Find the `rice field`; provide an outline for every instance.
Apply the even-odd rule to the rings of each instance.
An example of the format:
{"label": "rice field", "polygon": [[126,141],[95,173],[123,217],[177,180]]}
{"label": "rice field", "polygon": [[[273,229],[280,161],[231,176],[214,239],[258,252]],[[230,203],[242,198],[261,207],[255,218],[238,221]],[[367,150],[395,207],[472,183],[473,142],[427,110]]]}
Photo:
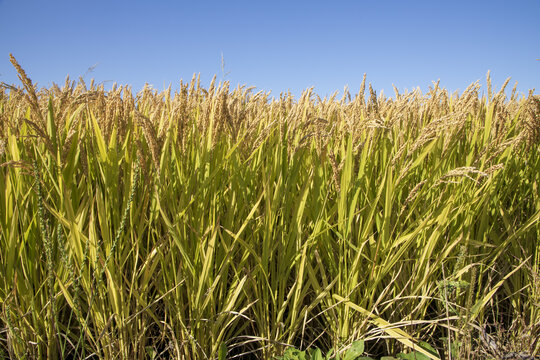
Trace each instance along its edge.
{"label": "rice field", "polygon": [[228,82],[213,82],[203,89],[197,76],[173,90],[158,91],[148,87],[135,94],[129,86],[114,86],[107,92],[102,85],[66,79],[65,85],[38,89],[12,56],[21,84],[0,86],[0,358],[55,359],[251,359],[294,358],[292,354],[338,353],[344,354],[362,339],[364,359],[391,356],[409,359],[468,359],[533,358],[540,356],[540,99],[533,94],[505,96],[508,79],[501,89],[492,89],[489,73],[487,90],[474,83],[461,93],[450,93],[436,82],[425,95],[418,90],[386,96],[376,94],[364,76],[359,93],[323,98],[307,88],[299,99],[285,93],[276,98],[248,87],[231,88]]}

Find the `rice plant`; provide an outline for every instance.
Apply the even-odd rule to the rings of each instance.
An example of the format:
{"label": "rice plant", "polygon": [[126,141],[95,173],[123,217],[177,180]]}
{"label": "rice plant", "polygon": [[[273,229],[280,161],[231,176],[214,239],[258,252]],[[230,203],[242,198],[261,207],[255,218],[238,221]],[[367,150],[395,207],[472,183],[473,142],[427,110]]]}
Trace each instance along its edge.
{"label": "rice plant", "polygon": [[[346,349],[361,340],[370,358],[409,352],[440,359],[501,357],[512,352],[534,357],[540,355],[540,194],[540,99],[531,92],[527,96],[505,95],[506,84],[495,94],[488,75],[488,93],[481,96],[479,83],[472,84],[462,93],[451,94],[437,83],[425,95],[418,90],[389,97],[376,93],[364,77],[359,94],[321,98],[308,88],[298,100],[289,93],[271,99],[269,93],[213,81],[206,90],[197,78],[160,92],[148,86],[135,95],[129,87],[115,85],[107,92],[102,85],[67,79],[64,85],[38,89],[12,56],[23,87],[1,84],[0,93],[0,353],[12,358],[78,358],[111,359],[176,358],[180,359],[269,358],[293,353],[289,349]],[[427,342],[434,351],[423,354]]]}

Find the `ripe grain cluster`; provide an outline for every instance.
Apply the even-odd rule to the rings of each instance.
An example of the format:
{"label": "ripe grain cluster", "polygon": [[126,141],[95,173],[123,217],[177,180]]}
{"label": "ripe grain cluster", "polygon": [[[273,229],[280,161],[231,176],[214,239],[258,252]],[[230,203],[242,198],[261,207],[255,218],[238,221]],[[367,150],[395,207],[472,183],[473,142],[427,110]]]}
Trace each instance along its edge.
{"label": "ripe grain cluster", "polygon": [[346,348],[353,340],[365,339],[367,353],[374,357],[408,351],[424,340],[437,351],[430,358],[493,358],[512,351],[534,355],[540,352],[540,195],[540,100],[532,95],[505,97],[504,87],[481,96],[478,82],[461,93],[451,94],[437,83],[424,95],[418,90],[387,97],[378,94],[363,80],[360,94],[321,99],[308,88],[297,101],[288,93],[272,99],[269,94],[214,81],[204,90],[196,77],[176,90],[157,91],[147,87],[135,95],[128,86],[115,86],[108,92],[100,85],[66,81],[65,86],[37,89],[13,57],[23,88],[2,84],[0,95],[0,354],[15,358],[80,358],[107,359],[180,358],[185,359],[270,358],[290,347]]}

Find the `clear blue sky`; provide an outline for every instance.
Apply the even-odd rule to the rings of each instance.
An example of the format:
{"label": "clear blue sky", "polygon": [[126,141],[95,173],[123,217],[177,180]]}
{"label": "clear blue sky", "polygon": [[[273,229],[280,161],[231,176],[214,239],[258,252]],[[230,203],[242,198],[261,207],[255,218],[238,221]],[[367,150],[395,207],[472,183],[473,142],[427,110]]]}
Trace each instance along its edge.
{"label": "clear blue sky", "polygon": [[[511,75],[510,90],[516,80],[521,93],[540,86],[540,4],[540,0],[368,1],[255,1],[147,1],[131,0],[57,1],[0,0],[0,82],[20,84],[9,61],[9,53],[13,53],[31,78],[41,86],[48,86],[55,82],[62,85],[67,74],[76,79],[97,63],[92,72],[86,74],[85,79],[95,78],[97,82],[110,80],[123,84],[131,84],[137,91],[147,82],[160,90],[171,84],[175,87],[181,78],[188,82],[194,73],[200,73],[203,85],[207,87],[213,74],[230,81],[231,85],[246,84],[276,95],[289,89],[298,96],[304,88],[314,86],[316,93],[323,96],[348,86],[353,93],[357,93],[364,73],[377,91],[393,96],[392,83],[401,91],[418,87],[425,91],[437,78],[448,90],[463,90],[472,82],[480,79],[485,91],[485,74],[490,69],[494,85],[498,87]],[[225,61],[224,73],[221,64],[221,54]]]}

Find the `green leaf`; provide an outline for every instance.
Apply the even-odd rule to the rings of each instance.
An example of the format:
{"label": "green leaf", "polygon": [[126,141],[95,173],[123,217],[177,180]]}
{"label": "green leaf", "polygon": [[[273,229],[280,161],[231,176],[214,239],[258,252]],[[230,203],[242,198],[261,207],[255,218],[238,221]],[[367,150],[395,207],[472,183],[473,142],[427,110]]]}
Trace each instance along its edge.
{"label": "green leaf", "polygon": [[308,351],[309,355],[309,360],[323,360],[323,356],[321,350],[317,348],[315,349],[311,349]]}
{"label": "green leaf", "polygon": [[[411,360],[429,360],[430,358],[423,353],[419,351],[415,351],[406,354],[402,353],[398,354],[398,358],[402,359]],[[438,356],[436,351],[432,346],[427,343],[423,342],[419,342],[420,347],[424,350],[434,355],[434,356]]]}
{"label": "green leaf", "polygon": [[282,357],[277,357],[277,360],[307,360],[306,357],[306,353],[297,349],[293,348],[288,348],[284,353]]}
{"label": "green leaf", "polygon": [[326,360],[331,360],[334,355],[335,353],[338,358],[339,356],[339,354],[336,354],[336,353],[335,349],[330,349],[328,353],[326,354],[325,359]]}
{"label": "green leaf", "polygon": [[362,340],[358,340],[353,343],[351,347],[346,352],[343,357],[343,360],[354,360],[358,358],[364,351],[364,341]]}
{"label": "green leaf", "polygon": [[225,343],[221,343],[218,354],[218,360],[226,360],[227,352],[227,345],[226,347]]}
{"label": "green leaf", "polygon": [[98,147],[100,162],[105,163],[107,160],[107,146],[106,146],[104,138],[97,120],[93,113],[94,112],[90,112],[90,115],[92,123],[92,127],[94,132],[94,136],[96,143]]}
{"label": "green leaf", "polygon": [[429,360],[429,358],[420,352],[414,351],[410,353],[401,353],[396,356],[400,359],[411,360]]}
{"label": "green leaf", "polygon": [[154,359],[156,355],[156,353],[155,349],[151,346],[146,346],[145,349],[147,354],[149,358],[150,359]]}

